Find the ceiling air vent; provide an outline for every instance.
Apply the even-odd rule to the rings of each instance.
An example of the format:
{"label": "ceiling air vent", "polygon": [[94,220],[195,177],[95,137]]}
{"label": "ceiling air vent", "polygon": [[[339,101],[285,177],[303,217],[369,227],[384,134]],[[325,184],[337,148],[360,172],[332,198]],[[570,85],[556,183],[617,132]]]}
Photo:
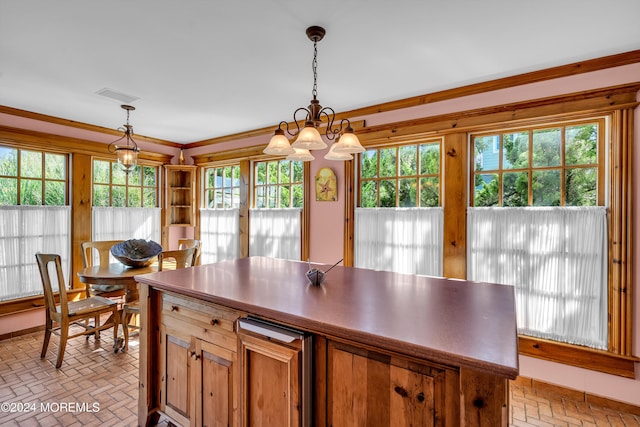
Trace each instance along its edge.
{"label": "ceiling air vent", "polygon": [[141,98],[129,95],[108,88],[104,88],[96,92],[96,94],[119,101],[120,102],[131,103]]}

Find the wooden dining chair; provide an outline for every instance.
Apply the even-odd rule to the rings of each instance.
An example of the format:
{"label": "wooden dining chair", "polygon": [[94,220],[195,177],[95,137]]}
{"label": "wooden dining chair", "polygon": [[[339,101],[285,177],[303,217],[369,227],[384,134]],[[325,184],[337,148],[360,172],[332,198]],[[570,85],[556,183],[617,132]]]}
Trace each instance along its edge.
{"label": "wooden dining chair", "polygon": [[[60,256],[56,254],[48,254],[36,253],[36,259],[43,285],[46,317],[45,334],[41,354],[41,358],[45,357],[52,332],[60,337],[56,365],[56,370],[61,367],[66,346],[67,340],[80,336],[93,334],[96,340],[100,340],[100,331],[114,327],[114,345],[117,340],[118,324],[119,320],[117,302],[98,296],[87,298],[77,301],[68,301],[61,265]],[[100,325],[99,320],[100,315],[110,312],[112,321]],[[59,304],[55,303],[53,283],[57,283],[59,295]],[[70,334],[70,329],[73,324],[82,328],[81,332]],[[50,263],[55,265],[55,275],[50,274]],[[94,320],[94,324],[90,325],[90,320]]]}
{"label": "wooden dining chair", "polygon": [[[196,247],[191,248],[175,250],[162,251],[158,256],[158,271],[163,271],[165,262],[171,262],[171,268],[178,269],[192,267],[193,260],[195,256]],[[121,322],[123,330],[124,339],[121,351],[128,351],[129,329],[140,329],[137,325],[131,321],[134,315],[140,315],[139,301],[128,302],[123,305],[121,316]]]}
{"label": "wooden dining chair", "polygon": [[197,239],[178,239],[178,249],[185,249],[193,247],[197,248],[196,249],[195,254],[193,258],[192,266],[196,266],[199,261],[201,252],[202,241]]}
{"label": "wooden dining chair", "polygon": [[[121,240],[110,240],[108,241],[89,241],[81,243],[82,256],[84,268],[86,268],[94,266],[94,253],[97,252],[98,256],[98,265],[108,265],[110,262],[110,250],[112,246],[125,241]],[[86,285],[86,291],[87,297],[97,295],[108,298],[122,298],[125,294],[125,287],[117,285],[98,285],[90,283]]]}

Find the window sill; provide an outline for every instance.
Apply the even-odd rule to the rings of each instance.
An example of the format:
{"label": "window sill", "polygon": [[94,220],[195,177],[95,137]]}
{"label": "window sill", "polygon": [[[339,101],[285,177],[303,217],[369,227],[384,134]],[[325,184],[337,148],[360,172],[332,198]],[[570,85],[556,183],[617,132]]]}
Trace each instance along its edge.
{"label": "window sill", "polygon": [[[39,308],[44,308],[44,296],[41,295],[0,302],[0,316],[13,314]],[[85,294],[85,288],[78,288],[76,289],[71,289],[67,290],[67,295],[70,301],[77,299],[79,294]],[[59,297],[57,293],[55,295],[56,303],[59,303]]]}
{"label": "window sill", "polygon": [[568,344],[526,336],[519,335],[519,354],[536,358],[614,375],[635,379],[635,363],[640,362],[640,358],[621,355],[605,351],[597,350],[575,345]]}

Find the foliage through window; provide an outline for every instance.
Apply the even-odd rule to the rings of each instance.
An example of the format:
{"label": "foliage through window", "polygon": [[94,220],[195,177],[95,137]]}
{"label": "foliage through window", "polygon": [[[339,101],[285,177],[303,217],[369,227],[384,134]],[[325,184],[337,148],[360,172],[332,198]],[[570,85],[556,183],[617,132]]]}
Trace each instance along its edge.
{"label": "foliage through window", "polygon": [[240,204],[240,169],[239,165],[231,165],[229,166],[224,166],[208,168],[205,169],[205,183],[204,187],[205,197],[205,208],[238,208]]}
{"label": "foliage through window", "polygon": [[[533,206],[596,206],[604,204],[604,153],[603,120],[581,123],[569,123],[540,128],[523,129],[500,133],[473,135],[472,140],[474,157],[472,194],[473,205],[477,207],[501,206],[508,207]],[[497,151],[492,148],[499,147]]]}
{"label": "foliage through window", "polygon": [[93,160],[93,206],[106,207],[158,207],[158,174],[157,167],[153,166],[138,165],[127,175],[116,162],[104,160]]}
{"label": "foliage through window", "polygon": [[383,207],[435,207],[441,204],[441,185],[440,169],[441,144],[439,140],[415,144],[407,144],[390,147],[370,148],[360,155],[359,186],[359,206],[364,208]]}
{"label": "foliage through window", "polygon": [[304,200],[304,167],[303,162],[299,161],[281,160],[274,160],[272,161],[260,161],[254,163],[254,207],[259,208],[303,208]]}
{"label": "foliage through window", "polygon": [[0,146],[0,205],[37,205],[62,206],[67,204],[67,155],[41,151],[20,149],[3,146]]}

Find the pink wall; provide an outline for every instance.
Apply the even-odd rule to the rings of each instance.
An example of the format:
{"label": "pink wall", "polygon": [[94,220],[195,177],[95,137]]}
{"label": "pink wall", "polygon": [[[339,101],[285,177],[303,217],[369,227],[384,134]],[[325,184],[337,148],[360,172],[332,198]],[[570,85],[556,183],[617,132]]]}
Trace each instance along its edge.
{"label": "pink wall", "polygon": [[[311,163],[311,167],[310,224],[310,259],[315,262],[333,264],[340,260],[344,255],[343,247],[344,237],[344,209],[345,203],[344,180],[344,163],[340,161],[333,161],[324,159],[324,155],[328,152],[328,148],[321,151],[314,151],[313,154],[316,159]],[[316,201],[315,176],[319,169],[324,167],[332,169],[336,176],[338,195],[338,201]]]}
{"label": "pink wall", "polygon": [[[547,97],[567,93],[637,82],[640,75],[640,63],[511,88],[384,113],[352,119],[365,119],[368,126],[405,120],[513,102]],[[633,380],[526,357],[520,357],[520,373],[524,376],[580,390],[640,406],[640,380]],[[322,159],[325,153],[317,153],[316,159],[311,164],[311,177],[322,167],[328,166],[335,172],[338,182],[338,202],[319,202],[315,200],[315,190],[312,185],[311,198],[310,258],[316,262],[332,263],[343,257],[344,208],[344,163]],[[31,129],[103,142],[110,142],[113,137],[79,130],[58,129],[59,125],[43,124],[30,119],[24,119],[0,114],[0,124]],[[268,143],[270,136],[259,136],[242,140],[185,150],[186,164],[193,163],[189,156]],[[640,283],[637,278],[640,274],[636,272],[634,300],[634,355],[640,355]],[[23,324],[27,314],[18,314],[19,321],[0,316],[0,335],[4,329]],[[177,155],[177,150],[162,146],[148,148]],[[636,109],[635,135],[640,135],[640,111]],[[640,236],[640,227],[636,226],[634,232],[634,247]],[[640,210],[640,200],[634,200],[635,218]],[[640,266],[640,254],[635,249],[634,264]],[[640,165],[640,150],[635,150],[634,161]],[[640,188],[637,171],[633,180],[635,188]]]}

